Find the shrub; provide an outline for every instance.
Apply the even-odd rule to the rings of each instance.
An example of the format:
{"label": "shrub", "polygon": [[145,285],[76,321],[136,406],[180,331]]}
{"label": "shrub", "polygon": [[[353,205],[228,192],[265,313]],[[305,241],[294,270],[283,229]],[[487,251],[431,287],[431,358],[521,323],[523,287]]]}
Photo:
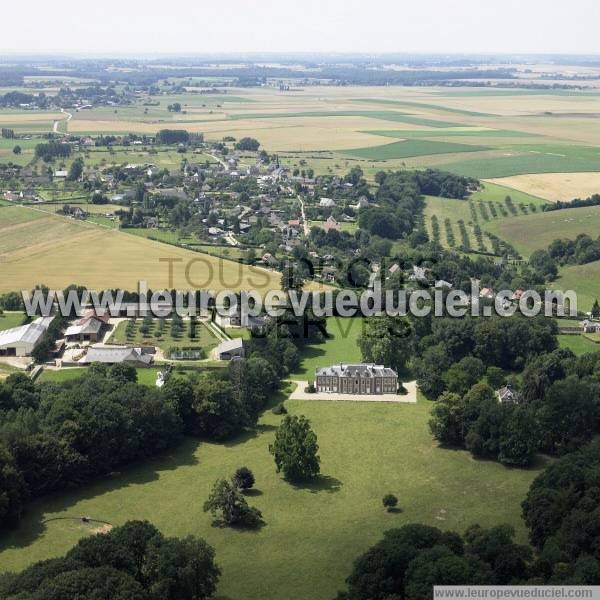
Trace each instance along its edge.
{"label": "shrub", "polygon": [[287,410],[283,402],[281,402],[272,408],[272,413],[278,415],[283,415],[287,414]]}
{"label": "shrub", "polygon": [[388,512],[390,512],[397,506],[398,502],[398,500],[396,496],[390,493],[385,495],[382,500],[382,505],[386,508]]}
{"label": "shrub", "polygon": [[255,482],[255,478],[251,470],[244,466],[238,469],[235,473],[232,478],[233,483],[237,485],[237,487],[243,490],[249,489],[253,487]]}

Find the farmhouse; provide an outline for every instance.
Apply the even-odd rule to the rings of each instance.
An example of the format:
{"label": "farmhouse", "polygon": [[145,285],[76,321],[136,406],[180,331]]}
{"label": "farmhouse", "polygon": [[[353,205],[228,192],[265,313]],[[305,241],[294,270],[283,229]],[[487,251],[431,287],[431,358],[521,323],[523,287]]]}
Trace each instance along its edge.
{"label": "farmhouse", "polygon": [[320,207],[329,208],[335,207],[335,202],[333,199],[324,197],[320,199],[319,205]]}
{"label": "farmhouse", "polygon": [[108,315],[99,316],[93,311],[87,311],[83,317],[67,328],[65,332],[65,339],[69,342],[96,342],[101,339],[109,319]]}
{"label": "farmhouse", "polygon": [[81,364],[89,364],[97,362],[111,365],[124,363],[137,367],[148,367],[153,361],[153,357],[149,354],[143,352],[141,348],[137,348],[118,346],[96,346],[90,348],[85,356],[78,362]]}
{"label": "farmhouse", "polygon": [[521,396],[519,392],[515,390],[509,385],[505,385],[496,392],[498,398],[501,403],[519,403],[521,400]]}
{"label": "farmhouse", "polygon": [[335,230],[339,230],[338,224],[336,220],[331,214],[325,222],[324,227],[325,231]]}
{"label": "farmhouse", "polygon": [[0,332],[0,356],[11,356],[22,357],[30,355],[33,350],[38,344],[47,330],[54,317],[41,317],[32,322],[25,325]]}
{"label": "farmhouse", "polygon": [[341,364],[323,368],[317,370],[315,384],[318,392],[326,392],[358,395],[363,394],[396,394],[398,384],[398,375],[393,369],[373,364]]}

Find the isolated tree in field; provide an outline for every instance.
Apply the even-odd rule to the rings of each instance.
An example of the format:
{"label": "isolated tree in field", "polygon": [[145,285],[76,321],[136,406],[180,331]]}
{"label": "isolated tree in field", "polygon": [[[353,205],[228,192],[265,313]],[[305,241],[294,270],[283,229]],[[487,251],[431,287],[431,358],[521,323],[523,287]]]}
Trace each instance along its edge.
{"label": "isolated tree in field", "polygon": [[254,507],[250,507],[236,484],[225,479],[220,479],[215,482],[209,496],[203,507],[204,512],[210,512],[221,523],[227,526],[252,527],[257,527],[260,523],[262,519],[262,515],[260,511]]}
{"label": "isolated tree in field", "polygon": [[260,148],[260,143],[256,139],[249,137],[242,138],[236,143],[235,148],[242,151],[256,151]]}
{"label": "isolated tree in field", "polygon": [[283,472],[286,479],[293,481],[301,481],[311,479],[318,475],[320,471],[318,451],[317,437],[310,427],[310,421],[303,416],[293,416],[287,415],[282,422],[276,433],[274,443],[269,446],[269,451],[274,457],[278,472]]}
{"label": "isolated tree in field", "polygon": [[398,499],[395,495],[391,494],[387,494],[383,497],[382,502],[383,506],[385,507],[388,512],[392,512],[392,510],[396,507],[398,503]]}
{"label": "isolated tree in field", "polygon": [[22,151],[22,150],[21,146],[17,145],[13,148],[13,153],[16,155],[20,155]]}
{"label": "isolated tree in field", "polygon": [[591,313],[592,317],[596,318],[600,317],[600,305],[598,301],[598,299],[596,299],[592,307]]}
{"label": "isolated tree in field", "polygon": [[252,488],[255,482],[255,478],[251,470],[244,466],[238,469],[237,470],[232,478],[233,483],[240,489],[243,490]]}

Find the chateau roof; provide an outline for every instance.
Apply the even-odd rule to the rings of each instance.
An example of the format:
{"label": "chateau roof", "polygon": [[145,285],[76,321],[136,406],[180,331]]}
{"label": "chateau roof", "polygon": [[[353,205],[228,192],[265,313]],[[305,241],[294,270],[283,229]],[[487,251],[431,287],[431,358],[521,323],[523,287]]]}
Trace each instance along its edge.
{"label": "chateau roof", "polygon": [[367,364],[343,364],[321,368],[316,371],[316,376],[338,376],[352,378],[359,378],[388,377],[397,377],[397,373],[393,369],[380,365],[376,365],[371,363]]}

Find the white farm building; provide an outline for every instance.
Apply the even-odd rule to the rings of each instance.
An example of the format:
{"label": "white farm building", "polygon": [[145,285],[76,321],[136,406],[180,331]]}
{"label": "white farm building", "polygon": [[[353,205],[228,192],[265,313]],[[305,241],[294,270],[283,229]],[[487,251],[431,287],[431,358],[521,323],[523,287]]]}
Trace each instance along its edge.
{"label": "white farm building", "polygon": [[33,350],[41,340],[48,328],[54,317],[41,317],[32,322],[15,328],[0,331],[0,356],[11,356],[22,357],[30,355]]}

